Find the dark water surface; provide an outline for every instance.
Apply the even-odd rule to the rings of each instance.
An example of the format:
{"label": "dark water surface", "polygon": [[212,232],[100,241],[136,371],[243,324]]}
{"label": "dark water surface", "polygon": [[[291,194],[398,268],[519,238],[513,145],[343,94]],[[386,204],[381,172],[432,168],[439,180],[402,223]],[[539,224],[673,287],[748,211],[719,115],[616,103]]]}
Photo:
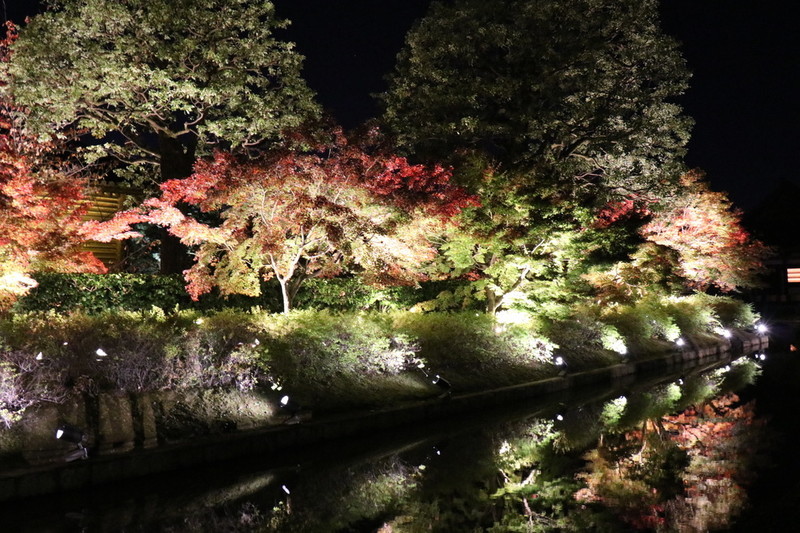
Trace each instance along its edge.
{"label": "dark water surface", "polygon": [[[29,532],[115,531],[150,532],[284,531],[288,532],[433,531],[711,531],[789,531],[800,502],[800,464],[795,452],[800,423],[797,354],[771,355],[763,363],[752,356],[705,370],[697,369],[619,386],[573,392],[503,409],[488,410],[434,424],[406,428],[355,441],[334,443],[275,456],[261,456],[63,495],[39,498],[0,507],[0,531]],[[762,368],[763,372],[753,385],[745,385]]]}

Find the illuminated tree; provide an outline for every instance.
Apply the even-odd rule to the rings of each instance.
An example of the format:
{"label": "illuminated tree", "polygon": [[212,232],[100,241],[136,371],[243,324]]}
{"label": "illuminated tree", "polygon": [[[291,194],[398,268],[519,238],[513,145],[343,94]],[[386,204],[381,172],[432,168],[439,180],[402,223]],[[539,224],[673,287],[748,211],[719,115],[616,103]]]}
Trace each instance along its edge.
{"label": "illuminated tree", "polygon": [[692,288],[703,290],[713,286],[727,292],[742,288],[753,287],[767,250],[763,244],[751,237],[741,224],[741,213],[735,209],[725,193],[711,191],[701,172],[693,171],[682,176],[679,188],[673,196],[666,197],[654,205],[654,217],[640,231],[641,235],[649,241],[673,250],[678,254],[678,274],[685,279]]}
{"label": "illuminated tree", "polygon": [[[86,212],[86,180],[79,175],[72,174],[66,164],[54,157],[58,152],[58,142],[41,141],[25,132],[26,110],[12,102],[0,82],[0,308],[6,308],[17,298],[37,284],[30,274],[37,271],[105,272],[105,267],[89,252],[82,252],[79,247],[83,241],[81,216]],[[14,25],[8,24],[6,37],[0,43],[0,65],[8,61],[9,46],[16,37]]]}
{"label": "illuminated tree", "polygon": [[562,190],[600,185],[610,193],[651,191],[669,179],[680,160],[688,135],[689,120],[680,115],[680,108],[668,101],[684,91],[688,75],[676,44],[658,28],[657,3],[653,0],[514,0],[462,0],[433,3],[429,12],[410,33],[391,80],[390,90],[382,97],[387,108],[384,117],[404,147],[418,155],[430,155],[441,160],[460,150],[477,150],[509,169],[525,169],[518,177],[537,188],[557,183]]}
{"label": "illuminated tree", "polygon": [[593,285],[597,297],[606,302],[635,302],[650,293],[664,294],[689,289],[704,291],[713,288],[725,292],[754,287],[768,250],[762,243],[752,238],[741,224],[741,213],[733,207],[726,193],[711,191],[701,172],[692,171],[683,175],[673,193],[658,200],[645,203],[628,200],[609,204],[599,212],[595,225],[603,229],[612,228],[631,218],[639,221],[638,234],[644,240],[626,260],[617,262],[608,269],[596,269],[584,277]]}
{"label": "illuminated tree", "polygon": [[[297,126],[317,110],[310,91],[300,77],[301,59],[291,44],[277,40],[273,33],[288,24],[276,17],[273,4],[268,0],[54,0],[50,10],[33,18],[20,33],[9,68],[9,82],[16,101],[30,109],[29,125],[41,134],[73,124],[85,129],[96,141],[86,149],[88,158],[112,156],[126,165],[118,173],[141,184],[149,179],[158,182],[189,176],[197,155],[213,146],[241,151],[279,140],[283,129]],[[173,259],[169,254],[162,258],[162,270],[173,271],[177,265],[163,264]]]}
{"label": "illuminated tree", "polygon": [[[412,284],[427,277],[423,266],[436,255],[431,239],[443,231],[445,221],[476,201],[449,183],[450,173],[443,168],[409,164],[404,158],[382,153],[373,154],[350,142],[338,131],[331,142],[319,144],[307,151],[277,150],[259,160],[244,160],[219,151],[212,160],[199,161],[190,177],[161,184],[162,196],[145,201],[146,212],[123,213],[110,223],[96,225],[111,237],[128,236],[129,223],[145,220],[165,226],[186,245],[196,247],[194,264],[185,274],[190,294],[194,299],[216,287],[224,294],[260,295],[260,281],[275,277],[281,286],[284,308],[287,312],[302,281],[310,277],[329,277],[344,272],[355,273],[371,284]],[[200,212],[195,216],[185,215],[179,206],[191,206]],[[219,223],[203,222],[214,217]]]}
{"label": "illuminated tree", "polygon": [[670,100],[685,90],[688,75],[675,42],[660,31],[655,1],[559,0],[513,1],[459,0],[433,3],[429,14],[410,32],[385,96],[385,119],[401,146],[415,157],[453,161],[456,181],[481,196],[482,208],[467,210],[458,235],[443,247],[453,273],[471,276],[470,295],[484,299],[490,312],[513,303],[540,308],[569,303],[586,288],[581,276],[594,263],[611,263],[623,259],[636,248],[636,226],[598,228],[592,224],[594,212],[603,205],[632,196],[652,201],[672,190],[682,169],[682,160],[690,122]]}

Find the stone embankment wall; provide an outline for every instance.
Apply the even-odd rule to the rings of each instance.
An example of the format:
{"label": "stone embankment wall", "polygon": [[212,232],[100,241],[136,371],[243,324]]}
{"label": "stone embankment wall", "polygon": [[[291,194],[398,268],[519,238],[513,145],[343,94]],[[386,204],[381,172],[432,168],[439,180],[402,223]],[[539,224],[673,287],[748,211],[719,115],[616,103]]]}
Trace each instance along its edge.
{"label": "stone embankment wall", "polygon": [[[768,337],[738,331],[729,341],[696,342],[659,356],[525,384],[471,394],[455,394],[445,402],[438,399],[379,411],[357,413],[287,425],[278,411],[277,398],[251,393],[209,391],[156,393],[133,395],[102,394],[96,397],[76,398],[59,405],[44,405],[30,412],[19,426],[0,433],[0,501],[64,491],[257,453],[268,453],[303,445],[437,419],[588,385],[611,383],[640,374],[666,373],[688,365],[695,366],[757,352],[768,348]],[[89,459],[65,463],[65,458],[77,445],[55,440],[55,430],[63,423],[86,429]]]}

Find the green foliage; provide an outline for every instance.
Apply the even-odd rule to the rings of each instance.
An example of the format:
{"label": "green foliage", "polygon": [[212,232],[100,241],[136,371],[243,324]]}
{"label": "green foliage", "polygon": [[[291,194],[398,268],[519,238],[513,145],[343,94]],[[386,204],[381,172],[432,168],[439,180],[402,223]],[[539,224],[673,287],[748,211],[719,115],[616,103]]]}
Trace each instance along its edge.
{"label": "green foliage", "polygon": [[675,163],[687,138],[688,121],[680,115],[680,109],[667,101],[685,90],[688,75],[675,42],[658,29],[656,1],[553,0],[513,1],[464,0],[456,3],[438,2],[409,34],[384,99],[386,107],[385,120],[396,130],[401,143],[417,153],[446,158],[461,149],[478,150],[510,166],[536,167],[548,175],[586,185],[601,177],[607,187],[639,192],[654,185]]}
{"label": "green foliage", "polygon": [[[166,177],[188,173],[196,151],[220,143],[237,148],[279,139],[283,129],[297,126],[316,111],[311,92],[300,77],[301,59],[291,44],[276,40],[274,33],[287,25],[277,18],[270,0],[175,0],[56,0],[48,11],[35,17],[20,32],[10,66],[11,90],[20,103],[30,109],[30,125],[45,134],[73,122],[100,142],[89,150],[97,157],[111,155],[136,166],[125,169],[128,175],[143,173],[155,162]],[[111,131],[119,132],[120,143],[106,142]]]}
{"label": "green foliage", "polygon": [[117,273],[103,275],[75,274],[36,273],[34,277],[38,283],[37,287],[19,301],[15,307],[15,312],[40,311],[52,310],[60,312],[68,312],[74,309],[80,309],[87,313],[98,313],[115,310],[147,310],[155,306],[169,309],[176,306],[187,307],[190,302],[181,278],[177,276],[163,276]]}
{"label": "green foliage", "polygon": [[668,298],[665,303],[666,310],[673,318],[676,325],[683,334],[702,334],[714,332],[720,329],[720,323],[708,299],[701,295],[697,294],[678,298],[679,297]]}
{"label": "green foliage", "polygon": [[468,312],[427,314],[405,313],[396,315],[394,325],[399,331],[419,341],[419,356],[429,363],[431,373],[440,373],[460,389],[475,389],[506,385],[516,382],[528,381],[555,373],[555,368],[552,364],[554,345],[540,335],[526,327],[499,324],[494,317],[482,313]]}
{"label": "green foliage", "polygon": [[723,327],[743,329],[751,328],[760,318],[759,314],[754,311],[752,304],[726,296],[705,296],[714,313]]}
{"label": "green foliage", "polygon": [[[202,296],[197,302],[192,301],[186,292],[183,279],[177,275],[163,275],[118,273],[103,275],[78,274],[38,273],[34,276],[39,285],[14,305],[14,312],[45,311],[52,310],[64,313],[76,310],[91,314],[113,311],[146,311],[155,306],[168,310],[177,308],[186,309],[219,310],[226,308],[249,309],[255,307],[274,312],[282,310],[280,290],[276,281],[272,280],[262,283],[260,298],[235,295],[223,297],[216,292]],[[406,310],[421,302],[430,301],[443,291],[454,291],[463,283],[459,280],[423,282],[417,287],[407,286],[380,288],[370,286],[355,278],[344,277],[331,279],[315,278],[305,280],[296,297],[296,308],[301,309],[326,309],[335,311],[384,310]]]}
{"label": "green foliage", "polygon": [[612,351],[603,344],[604,335],[608,331],[607,326],[591,315],[577,313],[545,321],[542,330],[543,335],[558,347],[558,354],[564,358],[570,371],[580,371],[620,363],[620,354]]}

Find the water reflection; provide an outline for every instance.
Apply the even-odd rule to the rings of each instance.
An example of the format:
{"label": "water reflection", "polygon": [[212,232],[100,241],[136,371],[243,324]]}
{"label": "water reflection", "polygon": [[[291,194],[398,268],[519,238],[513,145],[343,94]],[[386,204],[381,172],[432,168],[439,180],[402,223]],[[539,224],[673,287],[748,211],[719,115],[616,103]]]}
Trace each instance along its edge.
{"label": "water reflection", "polygon": [[[258,458],[190,473],[58,498],[29,502],[17,509],[18,520],[9,524],[16,531],[165,531],[352,532],[483,531],[618,531],[635,530],[704,531],[727,526],[743,506],[760,425],[755,421],[752,403],[741,400],[734,392],[757,377],[759,361],[751,357],[740,359],[724,367],[630,384],[627,388],[586,391],[497,412],[491,412],[366,441],[282,457]],[[44,502],[50,512],[40,512]]]}

